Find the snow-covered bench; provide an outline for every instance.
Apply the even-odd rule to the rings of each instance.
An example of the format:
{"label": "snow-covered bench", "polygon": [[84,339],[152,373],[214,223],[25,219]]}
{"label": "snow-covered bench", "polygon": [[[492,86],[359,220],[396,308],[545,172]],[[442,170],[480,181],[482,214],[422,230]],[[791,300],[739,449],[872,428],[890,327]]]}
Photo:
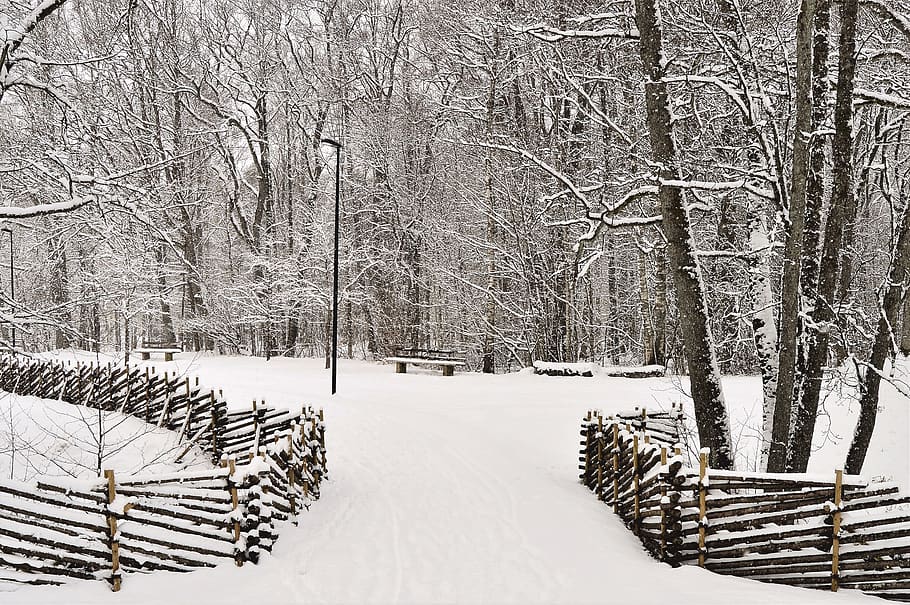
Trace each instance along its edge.
{"label": "snow-covered bench", "polygon": [[407,373],[407,364],[420,365],[430,365],[442,367],[443,376],[453,376],[455,367],[466,365],[466,361],[463,353],[452,350],[422,349],[415,348],[398,348],[394,355],[385,359],[396,364],[396,373]]}
{"label": "snow-covered bench", "polygon": [[150,360],[151,353],[164,354],[164,360],[167,362],[173,361],[173,354],[182,352],[182,348],[178,343],[174,343],[150,341],[143,341],[142,346],[138,348],[134,349],[134,353],[140,354],[142,360]]}

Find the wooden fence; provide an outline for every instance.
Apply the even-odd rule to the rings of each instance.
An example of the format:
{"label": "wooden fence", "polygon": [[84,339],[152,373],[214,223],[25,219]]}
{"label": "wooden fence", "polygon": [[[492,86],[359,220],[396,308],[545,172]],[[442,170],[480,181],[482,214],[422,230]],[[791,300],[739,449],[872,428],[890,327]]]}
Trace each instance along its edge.
{"label": "wooden fence", "polygon": [[851,588],[893,600],[910,601],[910,498],[899,494],[896,484],[866,482],[862,477],[833,472],[830,477],[808,474],[779,474],[734,472],[709,469],[707,449],[701,451],[699,468],[689,467],[680,453],[677,435],[668,431],[679,422],[679,410],[651,415],[644,413],[605,418],[597,412],[589,413],[581,425],[580,480],[615,511],[653,556],[674,566],[686,564],[699,565],[713,571],[768,582],[832,590]]}
{"label": "wooden fence", "polygon": [[297,513],[319,497],[320,484],[326,472],[325,431],[322,412],[305,407],[299,415],[254,404],[250,410],[227,412],[227,404],[213,391],[200,389],[198,382],[125,366],[82,364],[70,365],[15,356],[0,356],[0,389],[18,394],[58,399],[74,404],[131,414],[178,433],[182,446],[178,458],[196,446],[209,453],[216,468],[159,474],[116,476],[113,470],[96,479],[43,479],[33,482],[0,481],[0,581],[34,584],[59,584],[71,579],[108,579],[115,591],[121,584],[121,571],[144,572],[157,570],[186,571],[232,559],[240,566],[245,561],[257,562],[262,551],[269,552],[277,536],[275,521],[296,521]]}

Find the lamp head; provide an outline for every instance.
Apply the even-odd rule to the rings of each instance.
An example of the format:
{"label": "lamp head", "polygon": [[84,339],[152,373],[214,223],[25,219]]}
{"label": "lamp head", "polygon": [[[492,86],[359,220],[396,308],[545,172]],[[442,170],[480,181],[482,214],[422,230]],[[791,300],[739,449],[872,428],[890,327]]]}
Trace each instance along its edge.
{"label": "lamp head", "polygon": [[342,144],[333,139],[325,137],[321,138],[321,142],[336,148],[337,149],[341,149],[342,145]]}

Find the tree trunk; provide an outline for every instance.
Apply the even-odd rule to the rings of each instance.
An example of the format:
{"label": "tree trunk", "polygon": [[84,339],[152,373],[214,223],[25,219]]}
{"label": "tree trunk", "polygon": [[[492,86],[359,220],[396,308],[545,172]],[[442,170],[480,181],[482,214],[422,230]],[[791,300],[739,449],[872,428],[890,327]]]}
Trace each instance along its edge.
{"label": "tree trunk", "polygon": [[666,180],[681,179],[665,80],[665,63],[663,58],[661,25],[655,0],[636,0],[636,21],[640,34],[639,48],[645,74],[645,95],[652,159],[660,168],[658,173],[661,183],[659,190],[663,228],[667,241],[668,260],[673,275],[684,345],[687,355],[692,395],[701,446],[711,448],[711,467],[719,469],[732,469],[733,455],[729,420],[723,396],[700,273],[694,248],[689,217],[682,189],[662,184]]}
{"label": "tree trunk", "polygon": [[763,392],[762,419],[762,436],[760,468],[766,468],[772,438],[774,410],[778,376],[776,355],[777,331],[775,323],[773,294],[771,282],[769,257],[770,241],[765,227],[758,215],[754,213],[749,219],[750,240],[749,275],[749,291],[751,300],[753,337],[762,378]]}
{"label": "tree trunk", "polygon": [[648,259],[645,251],[639,250],[638,255],[639,301],[639,307],[641,327],[642,365],[651,365],[655,363],[653,342],[654,344],[653,323],[651,314],[652,306],[652,302],[648,286]]}
{"label": "tree trunk", "polygon": [[619,321],[619,300],[618,287],[616,253],[611,245],[608,260],[608,274],[607,278],[608,286],[608,295],[609,307],[607,321],[607,331],[606,340],[608,344],[609,356],[610,362],[618,366],[620,363],[620,352],[621,342],[618,333],[617,325]]}
{"label": "tree trunk", "polygon": [[657,248],[654,253],[655,269],[655,277],[653,318],[654,346],[654,364],[665,366],[667,361],[666,356],[666,329],[667,307],[667,284],[666,253],[663,248]]}
{"label": "tree trunk", "polygon": [[834,326],[835,312],[834,305],[846,210],[852,203],[853,191],[853,97],[855,65],[856,0],[846,0],[841,10],[841,25],[833,150],[834,183],[828,218],[825,228],[823,253],[820,265],[818,290],[811,316],[814,328],[811,335],[801,400],[794,416],[791,445],[787,463],[788,470],[805,473],[810,455],[824,369],[827,360],[830,331]]}
{"label": "tree trunk", "polygon": [[[55,236],[48,239],[51,276],[49,285],[51,302],[57,310],[56,315],[59,322],[68,325],[71,320],[69,306],[70,299],[69,292],[69,278],[65,242],[60,238]],[[60,349],[69,348],[70,340],[66,330],[57,326],[54,330],[54,338],[55,348]]]}
{"label": "tree trunk", "polygon": [[167,299],[167,281],[165,273],[165,246],[162,244],[156,248],[156,257],[158,273],[157,279],[158,283],[158,289],[159,309],[161,325],[160,341],[168,343],[172,343],[176,341],[172,318],[171,307]]}
{"label": "tree trunk", "polygon": [[902,315],[902,327],[899,350],[902,355],[910,355],[910,295],[904,300]]}
{"label": "tree trunk", "polygon": [[[801,288],[804,310],[808,311],[817,289],[819,265],[818,253],[821,234],[821,214],[824,191],[825,145],[825,138],[814,134],[809,141],[809,165],[806,187],[806,219],[802,249]],[[830,0],[815,0],[812,69],[812,132],[817,131],[827,120],[828,63],[830,8]]]}
{"label": "tree trunk", "polygon": [[883,287],[884,292],[880,305],[880,316],[876,336],[860,390],[860,413],[845,464],[845,471],[850,474],[857,474],[861,473],[865,458],[874,428],[878,406],[881,377],[884,372],[885,362],[892,354],[896,340],[895,330],[900,309],[903,290],[909,286],[907,273],[910,268],[910,205],[905,205],[899,225],[898,237],[888,278]]}
{"label": "tree trunk", "polygon": [[804,235],[806,210],[806,193],[808,170],[808,147],[812,118],[812,27],[816,0],[802,0],[797,22],[796,119],[793,146],[793,162],[789,211],[789,225],[785,247],[782,273],[778,353],[778,386],[776,394],[771,446],[768,455],[767,471],[772,472],[782,472],[786,467],[792,405],[796,380],[796,367],[799,333],[801,255]]}

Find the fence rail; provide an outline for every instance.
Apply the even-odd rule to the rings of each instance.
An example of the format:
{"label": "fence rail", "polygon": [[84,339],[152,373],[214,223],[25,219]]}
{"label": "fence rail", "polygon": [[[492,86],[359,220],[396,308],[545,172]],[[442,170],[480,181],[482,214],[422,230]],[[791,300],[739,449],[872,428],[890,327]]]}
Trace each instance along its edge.
{"label": "fence rail", "polygon": [[616,512],[653,556],[672,565],[699,565],[715,572],[783,584],[833,590],[852,588],[893,600],[910,601],[910,498],[899,494],[897,486],[888,482],[868,484],[864,478],[835,472],[829,477],[812,474],[744,473],[709,469],[707,449],[701,451],[699,468],[687,467],[671,428],[682,414],[675,408],[653,420],[644,412],[605,418],[598,412],[589,413],[582,422],[580,466],[581,481]]}
{"label": "fence rail", "polygon": [[194,446],[208,453],[216,468],[156,474],[116,476],[113,470],[94,480],[46,478],[31,482],[0,481],[0,581],[33,584],[60,584],[73,579],[106,579],[118,591],[123,572],[188,571],[233,559],[240,566],[246,561],[257,562],[262,551],[270,551],[277,536],[275,521],[296,521],[297,514],[319,497],[321,482],[326,473],[325,429],[322,412],[305,406],[299,415],[254,403],[251,409],[227,412],[228,406],[214,390],[203,390],[196,382],[123,365],[70,364],[6,355],[0,357],[0,389],[22,395],[30,395],[132,415],[177,433],[182,446],[178,461]]}

